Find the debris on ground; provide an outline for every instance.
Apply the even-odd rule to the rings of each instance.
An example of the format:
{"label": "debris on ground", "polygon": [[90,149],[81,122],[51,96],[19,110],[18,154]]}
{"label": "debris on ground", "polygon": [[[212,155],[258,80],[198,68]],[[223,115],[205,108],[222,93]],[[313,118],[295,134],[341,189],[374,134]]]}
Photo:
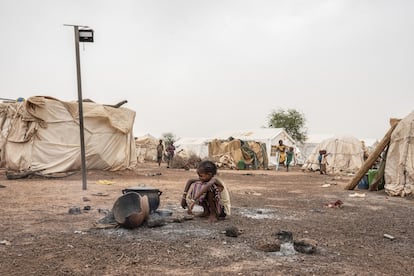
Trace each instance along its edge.
{"label": "debris on ground", "polygon": [[341,208],[343,204],[344,203],[340,200],[336,200],[336,201],[325,204],[325,207],[330,208]]}
{"label": "debris on ground", "polygon": [[229,237],[238,237],[241,232],[236,226],[230,226],[225,229],[225,235]]}
{"label": "debris on ground", "polygon": [[2,240],[1,242],[0,240],[0,245],[4,245],[9,246],[11,245],[11,242],[6,240]]}
{"label": "debris on ground", "polygon": [[145,176],[160,176],[163,174],[159,172],[156,173],[149,173]]}
{"label": "debris on ground", "polygon": [[303,238],[303,239],[294,240],[293,244],[294,248],[297,252],[308,254],[312,254],[316,252],[317,246],[317,241],[307,238]]}
{"label": "debris on ground", "polygon": [[72,215],[80,214],[81,212],[80,207],[73,207],[69,208],[69,209],[68,213]]}
{"label": "debris on ground", "polygon": [[363,198],[367,195],[364,193],[352,193],[354,194],[350,194],[349,197],[358,197]]}
{"label": "debris on ground", "polygon": [[96,183],[96,184],[109,185],[115,184],[115,183],[114,181],[106,180],[98,180]]}
{"label": "debris on ground", "polygon": [[392,241],[393,239],[394,241],[395,237],[391,235],[387,234],[384,234],[383,237],[388,239]]}
{"label": "debris on ground", "polygon": [[110,194],[106,193],[99,192],[97,193],[91,194],[94,196],[107,196]]}

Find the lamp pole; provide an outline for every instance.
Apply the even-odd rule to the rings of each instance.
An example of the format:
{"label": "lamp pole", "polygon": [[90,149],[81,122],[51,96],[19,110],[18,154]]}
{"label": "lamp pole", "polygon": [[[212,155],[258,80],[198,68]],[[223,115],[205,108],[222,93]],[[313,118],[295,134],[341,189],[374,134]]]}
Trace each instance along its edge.
{"label": "lamp pole", "polygon": [[87,189],[86,168],[85,146],[84,137],[84,131],[83,108],[83,100],[82,96],[81,77],[80,59],[79,48],[79,26],[74,26],[75,41],[76,57],[77,78],[78,98],[79,119],[80,133],[81,158],[82,176],[82,189],[85,190]]}
{"label": "lamp pole", "polygon": [[78,114],[79,118],[80,136],[81,158],[82,183],[82,189],[85,190],[87,189],[86,168],[85,146],[84,137],[84,131],[83,108],[82,90],[81,81],[81,70],[80,65],[79,42],[79,27],[87,28],[87,26],[69,25],[65,24],[65,26],[73,26],[74,28],[75,41],[76,57],[77,80],[78,100]]}

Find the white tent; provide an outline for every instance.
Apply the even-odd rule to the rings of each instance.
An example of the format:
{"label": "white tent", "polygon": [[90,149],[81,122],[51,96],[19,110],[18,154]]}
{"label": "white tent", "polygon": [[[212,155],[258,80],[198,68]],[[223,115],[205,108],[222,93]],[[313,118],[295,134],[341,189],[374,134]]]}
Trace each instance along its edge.
{"label": "white tent", "polygon": [[183,138],[179,138],[174,144],[176,148],[176,154],[189,158],[191,155],[195,155],[201,158],[202,159],[207,158],[209,154],[208,148],[208,144],[211,139],[207,138],[206,138],[184,137]]}
{"label": "white tent", "polygon": [[392,133],[387,155],[384,175],[385,181],[385,190],[388,194],[393,195],[405,196],[414,193],[414,112],[412,112],[402,120],[398,124]]}
{"label": "white tent", "polygon": [[[20,103],[0,103],[0,123],[1,131],[0,140],[1,160],[8,170],[19,171],[38,171],[44,174],[77,170],[81,169],[80,136],[78,102],[64,102],[53,98],[37,96]],[[87,169],[119,170],[136,166],[136,150],[132,132],[135,116],[135,112],[126,108],[116,108],[91,102],[83,102],[85,152]]]}
{"label": "white tent", "polygon": [[304,169],[315,170],[319,169],[319,163],[318,158],[320,150],[326,150],[328,154],[327,159],[328,164],[327,171],[331,173],[346,172],[357,172],[364,162],[363,155],[364,157],[364,150],[360,140],[352,136],[346,135],[341,136],[336,136],[324,140],[315,147],[313,151],[308,157],[302,167]]}
{"label": "white tent", "polygon": [[276,164],[276,147],[279,143],[277,141],[282,140],[286,146],[292,146],[296,148],[296,154],[300,154],[296,146],[295,140],[282,128],[259,128],[255,129],[251,129],[238,131],[227,131],[219,133],[213,137],[220,139],[227,139],[230,137],[246,141],[253,141],[265,143],[269,162],[271,164]]}
{"label": "white tent", "polygon": [[309,157],[317,146],[323,141],[327,139],[331,138],[335,136],[334,134],[308,134],[307,137],[306,141],[302,144],[298,145],[301,151],[301,153],[305,160]]}

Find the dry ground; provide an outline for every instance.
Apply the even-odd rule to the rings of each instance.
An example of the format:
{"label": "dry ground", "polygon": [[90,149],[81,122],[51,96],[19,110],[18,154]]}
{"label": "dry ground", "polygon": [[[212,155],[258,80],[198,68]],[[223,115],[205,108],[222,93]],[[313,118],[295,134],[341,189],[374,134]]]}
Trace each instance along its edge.
{"label": "dry ground", "polygon": [[[336,177],[301,171],[297,168],[290,172],[278,171],[238,171],[220,170],[220,176],[231,190],[232,216],[215,224],[209,224],[200,218],[179,223],[168,223],[164,226],[155,228],[144,226],[131,230],[120,228],[99,229],[94,223],[105,216],[105,210],[110,210],[123,189],[141,184],[152,186],[162,191],[160,208],[173,210],[173,217],[186,214],[179,204],[185,181],[196,176],[195,172],[176,169],[158,168],[154,163],[139,164],[135,170],[120,172],[88,171],[88,189],[83,191],[80,173],[61,179],[47,179],[36,177],[30,179],[8,180],[2,172],[0,193],[0,275],[204,275],[414,275],[414,201],[412,197],[407,198],[389,197],[383,191],[371,192],[364,190],[347,191],[343,189],[350,178],[346,176]],[[257,244],[276,239],[271,235],[280,230],[292,231],[294,238],[311,238],[319,243],[317,253],[309,255],[296,252],[289,246],[284,246],[281,252],[264,252],[257,249]],[[235,226],[244,232],[237,237],[228,237],[222,233],[228,226]],[[69,208],[77,206],[83,209],[88,204],[92,209],[76,215],[68,213]],[[344,203],[341,208],[328,208],[324,205],[339,199]],[[98,184],[97,180],[109,180],[116,183],[110,185]],[[355,192],[367,194],[364,198],[349,196]],[[384,234],[393,235],[395,240],[384,238]],[[332,186],[323,188],[324,183]]]}

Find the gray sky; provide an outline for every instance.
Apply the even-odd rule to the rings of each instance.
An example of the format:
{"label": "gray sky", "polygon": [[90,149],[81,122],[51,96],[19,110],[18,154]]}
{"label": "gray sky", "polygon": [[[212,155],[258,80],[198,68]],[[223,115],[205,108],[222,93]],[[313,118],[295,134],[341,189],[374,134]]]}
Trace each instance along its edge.
{"label": "gray sky", "polygon": [[68,101],[77,100],[75,53],[73,28],[62,26],[68,24],[88,25],[95,30],[95,42],[81,45],[81,60],[83,97],[105,104],[113,104],[123,100],[129,100],[125,106],[136,111],[134,131],[135,136],[149,133],[158,137],[167,131],[179,136],[205,137],[227,130],[257,128],[266,125],[267,117],[273,110],[293,108],[305,114],[308,133],[350,134],[360,138],[382,138],[389,126],[388,122],[391,117],[404,117],[414,110],[414,16],[414,1],[350,0],[287,1],[166,0],[162,1],[52,0],[0,0],[0,97],[11,98],[45,95]]}

